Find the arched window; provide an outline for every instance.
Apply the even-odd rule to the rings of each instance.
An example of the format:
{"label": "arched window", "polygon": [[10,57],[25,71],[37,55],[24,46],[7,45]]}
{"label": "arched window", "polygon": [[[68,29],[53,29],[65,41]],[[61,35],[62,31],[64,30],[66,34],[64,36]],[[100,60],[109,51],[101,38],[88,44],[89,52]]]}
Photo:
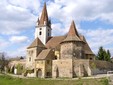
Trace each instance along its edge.
{"label": "arched window", "polygon": [[42,32],[40,30],[39,35],[42,35]]}

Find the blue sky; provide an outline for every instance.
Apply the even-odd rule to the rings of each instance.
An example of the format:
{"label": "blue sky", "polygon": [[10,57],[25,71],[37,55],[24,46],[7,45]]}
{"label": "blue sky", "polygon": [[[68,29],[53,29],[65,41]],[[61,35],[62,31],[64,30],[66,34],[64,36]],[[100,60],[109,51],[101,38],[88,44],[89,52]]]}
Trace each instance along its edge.
{"label": "blue sky", "polygon": [[[106,50],[109,49],[113,57],[113,54],[113,9],[113,5],[112,7],[113,0],[68,0],[46,0],[47,4],[47,6],[48,14],[52,21],[52,35],[55,36],[63,35],[67,33],[72,20],[74,20],[76,24],[77,29],[79,33],[85,36],[91,48],[96,55],[98,51],[98,47],[103,46]],[[30,45],[34,38],[35,25],[38,17],[40,17],[44,2],[44,0],[0,0],[0,52],[6,52],[8,56],[14,57],[17,56],[21,56],[26,55],[26,47]]]}

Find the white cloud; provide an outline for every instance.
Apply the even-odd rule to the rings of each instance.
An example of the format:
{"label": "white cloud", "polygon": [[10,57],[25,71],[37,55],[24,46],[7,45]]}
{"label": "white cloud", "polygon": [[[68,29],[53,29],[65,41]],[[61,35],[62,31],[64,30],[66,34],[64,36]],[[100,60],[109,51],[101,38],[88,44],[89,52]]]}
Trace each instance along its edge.
{"label": "white cloud", "polygon": [[113,56],[113,48],[109,48],[111,55],[112,58]]}
{"label": "white cloud", "polygon": [[[67,25],[68,27],[70,23],[73,18],[76,22],[86,20],[92,20],[99,19],[111,22],[112,24],[113,20],[111,18],[113,14],[113,9],[112,4],[110,7],[110,5],[113,1],[111,0],[107,0],[100,1],[96,0],[92,1],[88,0],[81,0],[83,1],[77,0],[72,0],[68,1],[62,0],[56,0],[53,2],[49,2],[47,8],[48,8],[48,12],[50,17],[55,18],[61,21],[65,28],[67,29]],[[35,1],[29,0],[5,0],[0,2],[0,10],[2,13],[0,15],[0,22],[1,26],[0,32],[3,34],[16,34],[21,32],[19,31],[22,31],[26,29],[29,29],[30,27],[34,27],[35,23],[36,20],[38,16],[33,15],[33,13],[41,14],[38,12],[41,12],[42,9],[41,2],[40,0],[33,0]]]}
{"label": "white cloud", "polygon": [[[113,0],[101,0],[103,1],[95,0],[68,0],[70,1],[62,0],[55,0],[54,2],[50,2],[48,6],[48,12],[51,17],[59,20],[62,23],[56,23],[58,24],[54,23],[53,26],[53,32],[55,35],[60,34],[60,35],[66,33],[68,30],[72,19],[74,19],[76,21],[77,25],[77,27],[79,27],[78,31],[82,34],[84,34],[86,36],[90,46],[94,51],[96,53],[97,53],[99,46],[104,46],[106,49],[110,44],[111,46],[113,42],[112,37],[113,39],[113,30],[111,29],[106,29],[100,28],[102,29],[95,28],[95,30],[91,29],[89,30],[87,29],[83,30],[85,29],[80,29],[79,22],[84,21],[89,21],[100,20],[105,23],[108,23],[113,24],[113,19],[111,18],[113,15],[113,5],[112,7]],[[113,52],[110,50],[112,53],[113,55]],[[54,31],[57,30],[59,31]],[[63,28],[62,26],[63,24]]]}
{"label": "white cloud", "polygon": [[9,0],[9,3],[15,6],[18,6],[23,8],[28,9],[32,11],[34,13],[38,12],[41,4],[40,5],[41,1],[39,0]]}
{"label": "white cloud", "polygon": [[15,51],[8,51],[7,53],[9,57],[14,57],[21,56],[25,56],[26,54],[26,50],[27,46],[24,46],[19,48]]}
{"label": "white cloud", "polygon": [[[103,46],[113,43],[113,38],[112,40],[113,36],[113,29],[105,29],[107,30],[101,29],[98,29],[94,30],[88,30],[86,33],[87,38],[89,35],[90,37],[89,36],[91,43],[93,46],[98,46],[96,45],[100,46],[103,45]],[[94,42],[95,42],[95,43],[94,44]]]}
{"label": "white cloud", "polygon": [[21,43],[29,41],[28,38],[29,37],[23,36],[12,36],[10,39],[11,42],[14,43]]}
{"label": "white cloud", "polygon": [[[82,31],[82,35],[83,33],[85,35],[90,46],[93,50],[95,54],[96,53],[97,54],[98,49],[101,45],[102,46],[106,49],[112,49],[108,46],[112,46],[111,47],[113,46],[112,42],[113,44],[113,38],[112,40],[113,36],[113,29],[104,29],[100,28],[102,29],[98,28],[100,29],[90,30],[86,30]],[[113,56],[113,51],[111,50],[110,50],[112,54]]]}
{"label": "white cloud", "polygon": [[[28,6],[31,5],[37,6],[35,5],[34,5],[35,3],[36,4],[35,2],[32,3],[34,3],[33,5],[31,2],[31,0],[24,0],[24,1],[29,2],[29,4],[25,4],[22,6],[21,5],[20,7],[20,3],[23,4],[23,2],[24,4],[23,0],[19,0],[20,1],[16,0],[12,0],[10,1],[8,0],[4,0],[6,1],[1,1],[0,4],[0,9],[1,7],[0,12],[1,10],[0,17],[0,29],[1,27],[0,32],[2,34],[6,34],[4,35],[9,34],[16,34],[21,32],[27,29],[31,29],[30,28],[35,26],[35,24],[37,17],[32,13],[36,11],[37,10],[32,8],[35,8],[31,6],[31,8]],[[13,4],[14,1],[18,1],[19,3],[18,4],[15,2],[15,4]],[[36,3],[37,1],[37,5],[38,4],[38,2],[37,0]],[[23,7],[24,5],[27,7]],[[11,4],[11,1],[13,2]],[[39,8],[39,7],[36,7],[38,8]],[[38,5],[39,6],[41,5]]]}
{"label": "white cloud", "polygon": [[[113,21],[110,17],[112,17],[113,9],[112,5],[113,1],[111,0],[106,0],[108,1],[104,0],[103,1],[99,0],[101,1],[97,0],[92,1],[90,0],[71,0],[67,1],[63,0],[55,0],[55,2],[51,2],[48,7],[50,9],[49,12],[51,16],[58,18],[63,21],[65,21],[65,19],[69,20],[67,19],[72,18],[78,21],[85,20],[93,20],[99,18],[101,18],[105,20],[112,21]],[[108,16],[109,14],[109,18]]]}
{"label": "white cloud", "polygon": [[0,51],[4,51],[7,46],[9,45],[9,41],[4,39],[5,38],[0,37]]}
{"label": "white cloud", "polygon": [[[52,23],[53,35],[62,35],[66,33],[69,29],[70,24],[73,19],[76,21],[78,29],[80,32],[81,33],[85,34],[87,38],[90,45],[95,51],[95,53],[100,45],[106,46],[112,43],[113,43],[113,40],[111,39],[113,36],[113,30],[111,29],[103,30],[105,29],[98,29],[94,28],[97,30],[87,30],[80,29],[79,24],[79,22],[84,21],[92,21],[98,19],[108,23],[113,24],[113,18],[112,20],[113,12],[113,5],[112,7],[113,0],[73,0],[65,1],[67,0],[54,0],[54,2],[50,2],[50,0],[47,4],[48,12],[49,16],[61,22],[62,23]],[[14,36],[14,34],[18,34],[23,31],[25,30],[26,31],[31,28],[35,26],[35,21],[36,23],[37,18],[40,13],[42,9],[41,0],[0,0],[0,34],[9,35],[13,35],[10,40],[11,42],[16,43],[18,42],[19,43],[26,41],[28,38],[24,36]],[[4,46],[7,46],[8,43],[3,39],[0,39],[0,44]],[[112,53],[113,55],[113,52]]]}
{"label": "white cloud", "polygon": [[[60,35],[65,35],[63,34],[67,33],[67,31],[68,29],[61,27],[63,26],[59,23],[54,23],[56,24],[52,24],[52,34],[53,36]],[[56,33],[56,31],[57,31],[57,32]]]}
{"label": "white cloud", "polygon": [[107,13],[107,15],[105,14],[103,14],[100,16],[101,20],[105,20],[108,24],[109,23],[113,24],[113,19],[111,17],[113,16],[113,12],[111,13]]}

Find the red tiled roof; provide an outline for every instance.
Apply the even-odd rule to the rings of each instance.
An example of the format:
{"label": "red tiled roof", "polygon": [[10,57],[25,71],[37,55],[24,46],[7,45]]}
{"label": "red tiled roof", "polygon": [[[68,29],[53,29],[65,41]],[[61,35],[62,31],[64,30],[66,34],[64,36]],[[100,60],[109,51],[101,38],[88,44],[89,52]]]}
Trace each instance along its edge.
{"label": "red tiled roof", "polygon": [[39,46],[37,47],[46,47],[44,45],[38,37],[31,43],[31,44],[27,49],[35,47]]}
{"label": "red tiled roof", "polygon": [[46,47],[49,48],[57,48],[58,47],[59,49],[60,44],[65,38],[67,36],[56,36],[54,37],[53,37],[50,39],[49,40],[46,44]]}
{"label": "red tiled roof", "polygon": [[75,25],[74,21],[72,21],[69,31],[67,35],[66,39],[63,40],[63,42],[70,41],[81,41],[79,37],[79,35],[75,26]]}
{"label": "red tiled roof", "polygon": [[48,56],[51,52],[53,50],[49,49],[44,49],[46,50],[42,50],[42,52],[37,56],[36,61],[37,59],[40,60],[46,59],[51,56]]}
{"label": "red tiled roof", "polygon": [[94,56],[94,54],[90,48],[84,36],[80,35],[79,35],[81,40],[85,43],[84,46],[84,50],[85,54],[93,54]]}
{"label": "red tiled roof", "polygon": [[79,35],[76,28],[74,21],[72,21],[71,24],[69,31],[67,36],[78,36],[79,38]]}

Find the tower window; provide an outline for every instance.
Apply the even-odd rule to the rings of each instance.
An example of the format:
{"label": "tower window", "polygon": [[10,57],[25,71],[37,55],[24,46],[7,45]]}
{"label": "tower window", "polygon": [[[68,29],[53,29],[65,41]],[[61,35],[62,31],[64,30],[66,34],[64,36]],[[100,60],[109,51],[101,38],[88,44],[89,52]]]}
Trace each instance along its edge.
{"label": "tower window", "polygon": [[39,32],[39,35],[42,35],[42,32]]}
{"label": "tower window", "polygon": [[29,57],[29,63],[31,61],[31,57]]}
{"label": "tower window", "polygon": [[50,60],[47,60],[47,64],[50,64]]}
{"label": "tower window", "polygon": [[42,30],[42,28],[39,29]]}
{"label": "tower window", "polygon": [[48,35],[49,37],[49,32]]}

